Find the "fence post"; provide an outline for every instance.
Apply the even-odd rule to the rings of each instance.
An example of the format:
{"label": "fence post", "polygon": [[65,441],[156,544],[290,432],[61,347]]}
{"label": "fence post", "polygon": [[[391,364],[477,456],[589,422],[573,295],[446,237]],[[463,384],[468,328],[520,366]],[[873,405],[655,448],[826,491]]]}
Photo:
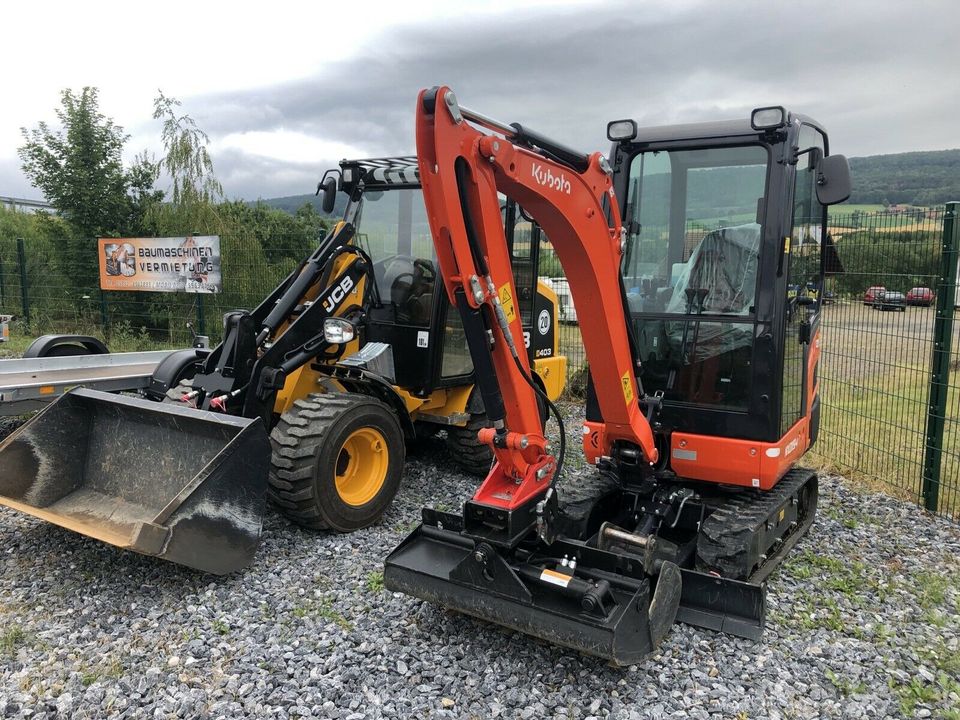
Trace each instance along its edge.
{"label": "fence post", "polygon": [[99,291],[100,295],[100,310],[102,330],[103,330],[105,336],[109,334],[109,315],[107,299],[104,291],[101,287]]}
{"label": "fence post", "polygon": [[25,246],[23,238],[17,238],[16,242],[21,284],[21,295],[23,316],[25,325],[29,325],[30,321],[29,304],[29,296],[26,263],[26,257]]}
{"label": "fence post", "polygon": [[196,295],[196,313],[197,333],[201,335],[205,335],[205,316],[204,309],[203,294],[198,292]]}
{"label": "fence post", "polygon": [[5,276],[3,262],[3,257],[1,252],[0,255],[0,309],[4,309],[6,305],[5,288]]}
{"label": "fence post", "polygon": [[943,222],[939,277],[931,365],[922,494],[926,509],[934,513],[938,510],[944,429],[949,387],[950,364],[957,271],[957,232],[960,227],[957,220],[960,203],[952,202],[946,205]]}

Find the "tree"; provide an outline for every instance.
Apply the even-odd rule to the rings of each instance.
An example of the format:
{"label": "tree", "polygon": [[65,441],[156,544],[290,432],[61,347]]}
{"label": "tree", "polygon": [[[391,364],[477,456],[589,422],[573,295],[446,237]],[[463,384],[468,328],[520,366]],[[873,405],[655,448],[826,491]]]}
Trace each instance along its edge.
{"label": "tree", "polygon": [[192,203],[214,203],[222,199],[223,193],[222,188],[213,171],[213,164],[208,152],[209,138],[188,114],[178,115],[176,109],[182,105],[177,99],[165,96],[161,90],[154,102],[154,119],[163,120],[161,135],[166,154],[160,165],[172,179],[171,198],[174,205],[188,205]]}
{"label": "tree", "polygon": [[[61,107],[55,112],[62,128],[54,129],[41,121],[33,130],[21,129],[25,142],[18,150],[24,172],[31,181],[69,222],[78,233],[86,237],[125,234],[134,229],[135,205],[156,199],[151,187],[156,178],[156,167],[143,155],[128,172],[122,163],[122,151],[128,138],[123,129],[99,111],[98,89],[85,86],[78,95],[68,89],[61,93]],[[136,197],[127,195],[132,186]]]}
{"label": "tree", "polygon": [[145,154],[138,157],[129,170],[124,167],[121,154],[128,138],[123,129],[99,111],[98,89],[85,86],[78,95],[68,88],[61,93],[61,107],[55,111],[61,127],[54,129],[43,121],[31,130],[20,128],[25,141],[18,150],[24,172],[30,180],[69,223],[73,237],[65,238],[55,260],[76,289],[94,287],[97,283],[96,237],[133,234],[137,232],[147,207],[163,196],[152,189],[157,176],[157,166]]}
{"label": "tree", "polygon": [[152,206],[145,220],[146,228],[159,235],[182,235],[198,233],[223,235],[227,231],[220,202],[223,195],[222,188],[214,173],[213,164],[207,149],[209,138],[190,116],[179,112],[180,101],[159,91],[154,103],[153,119],[162,120],[161,137],[164,147],[164,155],[157,165],[171,180],[169,202]]}

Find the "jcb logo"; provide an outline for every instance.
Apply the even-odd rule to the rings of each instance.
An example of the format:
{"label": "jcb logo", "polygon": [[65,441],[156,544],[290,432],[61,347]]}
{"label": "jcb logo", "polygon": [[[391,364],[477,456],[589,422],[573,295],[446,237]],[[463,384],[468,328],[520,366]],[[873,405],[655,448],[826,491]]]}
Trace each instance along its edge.
{"label": "jcb logo", "polygon": [[538,163],[532,163],[532,177],[540,184],[563,193],[571,194],[571,184],[566,178],[562,172],[556,177],[549,168],[545,170]]}
{"label": "jcb logo", "polygon": [[337,307],[347,294],[351,291],[354,286],[354,280],[347,275],[338,285],[334,287],[329,296],[323,303],[323,307],[328,313],[332,313]]}

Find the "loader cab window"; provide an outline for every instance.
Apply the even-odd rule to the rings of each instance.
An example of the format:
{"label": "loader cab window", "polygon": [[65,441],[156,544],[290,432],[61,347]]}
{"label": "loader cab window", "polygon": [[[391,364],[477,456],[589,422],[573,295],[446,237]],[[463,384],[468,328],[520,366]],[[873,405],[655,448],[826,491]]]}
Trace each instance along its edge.
{"label": "loader cab window", "polygon": [[516,289],[518,294],[517,303],[523,326],[527,327],[531,324],[537,287],[538,276],[536,269],[539,263],[542,232],[540,228],[522,208],[512,201],[504,204],[503,209],[505,233],[511,258],[511,263]]}
{"label": "loader cab window", "polygon": [[395,323],[429,327],[437,281],[437,267],[432,240],[420,189],[398,189],[385,190],[368,190],[364,192],[360,211],[356,221],[358,243],[372,258],[379,296],[382,304],[393,310]]}
{"label": "loader cab window", "polygon": [[760,213],[766,193],[769,156],[765,147],[754,145],[640,152],[631,161],[624,222],[628,241],[623,263],[624,285],[642,359],[644,385],[648,390],[663,390],[667,400],[745,409],[749,401],[749,380],[754,332],[755,304],[763,219]]}

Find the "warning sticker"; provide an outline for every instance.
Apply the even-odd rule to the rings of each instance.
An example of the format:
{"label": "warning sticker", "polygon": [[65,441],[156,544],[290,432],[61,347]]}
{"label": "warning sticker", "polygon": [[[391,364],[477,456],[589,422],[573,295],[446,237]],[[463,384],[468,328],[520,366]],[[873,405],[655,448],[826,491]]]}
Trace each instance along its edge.
{"label": "warning sticker", "polygon": [[541,574],[540,579],[545,582],[566,588],[570,581],[570,576],[564,574],[550,569],[544,569]]}
{"label": "warning sticker", "polygon": [[790,236],[784,236],[784,254],[790,254],[791,250],[791,240]]}
{"label": "warning sticker", "polygon": [[508,282],[499,288],[498,293],[500,302],[503,308],[508,321],[512,323],[516,317],[513,298],[510,288],[510,284]]}
{"label": "warning sticker", "polygon": [[621,378],[621,383],[626,404],[629,405],[634,401],[634,393],[632,380],[628,370]]}

